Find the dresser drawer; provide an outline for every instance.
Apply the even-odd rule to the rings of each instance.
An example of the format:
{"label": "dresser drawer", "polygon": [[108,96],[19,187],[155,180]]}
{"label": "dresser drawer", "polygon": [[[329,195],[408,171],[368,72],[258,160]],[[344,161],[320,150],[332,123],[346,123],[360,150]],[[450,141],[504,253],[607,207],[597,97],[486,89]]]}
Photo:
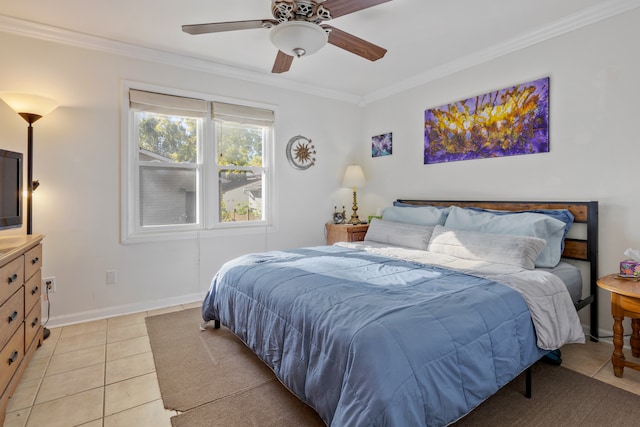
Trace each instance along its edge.
{"label": "dresser drawer", "polygon": [[38,244],[38,245],[26,252],[24,256],[24,274],[25,280],[29,278],[37,271],[41,268],[42,264],[42,244]]}
{"label": "dresser drawer", "polygon": [[351,242],[359,242],[364,241],[366,235],[366,231],[362,231],[360,232],[354,232],[351,234],[352,238]]}
{"label": "dresser drawer", "polygon": [[41,272],[39,269],[25,284],[24,288],[25,298],[25,305],[24,312],[26,313],[30,311],[35,304],[40,302],[40,297],[42,292],[41,285],[42,282],[41,277]]}
{"label": "dresser drawer", "polygon": [[9,382],[18,368],[24,356],[24,324],[21,324],[20,327],[11,338],[8,343],[0,352],[0,390],[4,391]]}
{"label": "dresser drawer", "polygon": [[0,308],[0,348],[2,348],[20,326],[24,319],[24,293],[22,288],[21,288],[11,296]]}
{"label": "dresser drawer", "polygon": [[25,318],[25,351],[31,344],[41,327],[41,304],[36,304],[33,308],[28,314]]}
{"label": "dresser drawer", "polygon": [[21,287],[24,282],[24,259],[22,255],[4,266],[0,268],[0,304],[7,300],[10,296],[14,294],[19,287]]}

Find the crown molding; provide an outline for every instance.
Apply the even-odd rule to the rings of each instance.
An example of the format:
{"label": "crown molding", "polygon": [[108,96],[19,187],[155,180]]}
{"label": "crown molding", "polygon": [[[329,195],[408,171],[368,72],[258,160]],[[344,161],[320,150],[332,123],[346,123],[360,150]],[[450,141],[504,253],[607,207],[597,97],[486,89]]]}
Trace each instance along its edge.
{"label": "crown molding", "polygon": [[0,31],[17,35],[138,59],[216,75],[270,86],[363,106],[458,72],[539,43],[640,7],[638,0],[613,0],[602,2],[595,6],[555,22],[545,27],[486,49],[444,64],[417,75],[363,96],[343,92],[297,82],[278,76],[204,60],[184,55],[138,46],[2,15],[0,15]]}
{"label": "crown molding", "polygon": [[534,45],[550,39],[579,29],[640,7],[640,3],[636,0],[614,0],[603,2],[595,6],[555,22],[547,26],[484,50],[479,51],[431,69],[426,72],[371,93],[362,98],[360,105],[366,105],[419,86],[500,57]]}
{"label": "crown molding", "polygon": [[263,73],[174,53],[134,45],[81,33],[2,15],[0,15],[0,31],[26,37],[122,56],[212,74],[219,76],[261,84],[336,100],[353,104],[358,104],[361,100],[360,96],[293,81],[274,75],[267,75]]}

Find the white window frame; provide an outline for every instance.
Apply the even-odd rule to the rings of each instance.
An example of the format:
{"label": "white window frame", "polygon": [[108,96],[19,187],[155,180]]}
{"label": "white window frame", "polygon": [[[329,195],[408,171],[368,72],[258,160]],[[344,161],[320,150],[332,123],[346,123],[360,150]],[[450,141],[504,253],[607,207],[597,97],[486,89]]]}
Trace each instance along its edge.
{"label": "white window frame", "polygon": [[[211,117],[211,105],[221,103],[272,111],[275,118],[276,112],[275,106],[232,99],[196,92],[173,89],[135,82],[123,81],[121,87],[121,224],[121,240],[122,244],[163,240],[186,239],[209,234],[220,235],[255,233],[264,233],[264,228],[272,226],[273,175],[272,161],[275,139],[275,119],[267,132],[263,144],[262,167],[234,167],[234,169],[244,169],[262,173],[262,199],[263,219],[246,222],[220,222],[218,200],[219,200],[218,171],[227,167],[217,165],[215,121]],[[139,225],[139,200],[140,195],[139,170],[140,165],[135,114],[130,107],[129,98],[129,90],[138,90],[183,97],[206,100],[209,107],[209,112],[197,131],[201,139],[198,145],[198,161],[194,164],[167,164],[162,167],[194,167],[197,171],[197,220],[195,224],[183,224],[143,227]]]}

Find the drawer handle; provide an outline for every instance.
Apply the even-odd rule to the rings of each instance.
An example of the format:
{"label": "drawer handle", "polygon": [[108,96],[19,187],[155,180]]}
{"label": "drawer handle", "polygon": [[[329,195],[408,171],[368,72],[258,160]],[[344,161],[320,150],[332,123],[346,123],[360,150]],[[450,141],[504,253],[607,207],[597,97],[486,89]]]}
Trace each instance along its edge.
{"label": "drawer handle", "polygon": [[39,261],[39,257],[36,257],[31,260],[32,265],[37,264]]}
{"label": "drawer handle", "polygon": [[32,328],[37,326],[39,324],[39,320],[36,316],[33,321],[31,325]]}
{"label": "drawer handle", "polygon": [[8,277],[8,284],[12,284],[14,282],[18,280],[18,275],[14,273],[14,274]]}
{"label": "drawer handle", "polygon": [[8,318],[8,322],[10,323],[15,320],[18,316],[18,312],[16,311],[14,311]]}
{"label": "drawer handle", "polygon": [[18,360],[19,353],[16,349],[11,355],[8,360],[8,364],[10,365]]}
{"label": "drawer handle", "polygon": [[37,286],[35,286],[32,290],[31,292],[33,296],[34,295],[39,291],[39,287]]}

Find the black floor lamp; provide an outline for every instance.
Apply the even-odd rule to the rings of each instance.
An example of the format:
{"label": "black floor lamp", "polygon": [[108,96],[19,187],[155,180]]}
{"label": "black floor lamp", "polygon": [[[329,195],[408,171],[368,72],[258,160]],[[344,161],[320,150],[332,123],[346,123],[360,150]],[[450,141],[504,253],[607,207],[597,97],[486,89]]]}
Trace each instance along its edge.
{"label": "black floor lamp", "polygon": [[[16,93],[0,93],[0,98],[25,120],[28,124],[27,168],[27,183],[26,234],[32,234],[32,205],[33,191],[38,187],[39,182],[33,180],[33,123],[54,110],[58,106],[57,102],[45,97],[30,94]],[[49,336],[50,332],[45,326],[43,334],[45,339]]]}
{"label": "black floor lamp", "polygon": [[27,171],[27,207],[26,211],[27,219],[27,234],[32,234],[32,196],[35,189],[39,185],[38,181],[34,182],[33,177],[33,123],[54,110],[58,105],[56,101],[41,96],[21,93],[0,93],[0,98],[25,120],[28,124]]}

